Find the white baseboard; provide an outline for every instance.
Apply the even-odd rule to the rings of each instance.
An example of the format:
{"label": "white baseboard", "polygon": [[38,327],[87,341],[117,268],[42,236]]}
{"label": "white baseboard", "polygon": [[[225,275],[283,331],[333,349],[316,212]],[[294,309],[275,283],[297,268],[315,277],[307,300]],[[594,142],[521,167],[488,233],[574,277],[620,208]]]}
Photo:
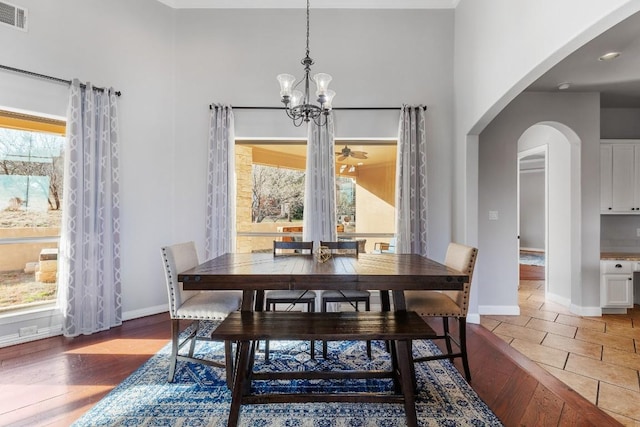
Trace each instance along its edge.
{"label": "white baseboard", "polygon": [[560,296],[551,292],[547,292],[546,295],[546,299],[552,302],[556,303],[565,307],[571,310],[571,306],[572,306],[570,299],[565,297]]}
{"label": "white baseboard", "polygon": [[39,328],[37,333],[24,336],[20,336],[18,333],[6,335],[0,337],[0,348],[29,342],[46,338],[62,335],[62,324],[44,328]]}
{"label": "white baseboard", "polygon": [[546,295],[546,299],[552,302],[556,303],[565,307],[569,309],[571,313],[582,316],[595,317],[600,317],[602,314],[602,309],[599,307],[585,307],[572,304],[569,298],[563,297],[553,293],[548,292]]}
{"label": "white baseboard", "polygon": [[540,249],[540,248],[521,247],[520,246],[520,251],[535,252],[540,252],[544,253],[545,252],[544,248]]}
{"label": "white baseboard", "polygon": [[467,323],[476,324],[480,324],[480,315],[477,313],[468,313],[467,316]]}
{"label": "white baseboard", "polygon": [[516,306],[478,306],[478,311],[479,315],[520,315],[520,310],[519,306],[515,305]]}
{"label": "white baseboard", "polygon": [[[603,313],[604,309],[600,307],[586,307],[574,305],[570,305],[570,310],[572,313],[587,317],[601,317]],[[626,309],[625,312],[626,314]]]}
{"label": "white baseboard", "polygon": [[123,321],[125,321],[157,314],[167,312],[168,310],[168,305],[166,304],[156,306],[143,308],[143,309],[134,310],[123,312],[122,317]]}

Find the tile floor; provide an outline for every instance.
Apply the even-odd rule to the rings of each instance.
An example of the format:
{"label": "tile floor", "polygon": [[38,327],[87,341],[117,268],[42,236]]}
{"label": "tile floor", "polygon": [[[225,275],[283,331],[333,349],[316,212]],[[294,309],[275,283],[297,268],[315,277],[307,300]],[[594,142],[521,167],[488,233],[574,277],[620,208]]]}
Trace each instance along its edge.
{"label": "tile floor", "polygon": [[520,316],[481,316],[481,324],[571,387],[580,394],[626,426],[640,427],[640,307],[636,306],[625,315],[604,315],[600,317],[583,317],[572,314],[566,307],[544,300],[544,281],[532,280],[522,280],[519,291]]}

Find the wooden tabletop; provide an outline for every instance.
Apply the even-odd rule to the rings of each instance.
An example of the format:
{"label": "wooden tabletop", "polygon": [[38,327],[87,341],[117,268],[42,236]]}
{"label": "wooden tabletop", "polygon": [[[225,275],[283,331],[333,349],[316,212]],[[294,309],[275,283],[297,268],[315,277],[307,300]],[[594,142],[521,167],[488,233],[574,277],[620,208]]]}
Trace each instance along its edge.
{"label": "wooden tabletop", "polygon": [[321,263],[312,256],[295,255],[274,257],[271,253],[234,254],[220,256],[179,274],[177,279],[183,283],[184,290],[270,290],[281,289],[400,290],[420,289],[425,290],[460,290],[469,279],[468,275],[452,269],[428,258],[413,254],[361,254],[357,257],[349,256],[334,256],[325,263]]}

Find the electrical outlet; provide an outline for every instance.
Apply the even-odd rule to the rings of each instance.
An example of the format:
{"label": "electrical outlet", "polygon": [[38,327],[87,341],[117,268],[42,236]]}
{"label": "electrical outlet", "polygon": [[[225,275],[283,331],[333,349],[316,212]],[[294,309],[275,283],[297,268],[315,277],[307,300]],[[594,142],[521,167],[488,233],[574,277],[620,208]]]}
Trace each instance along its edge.
{"label": "electrical outlet", "polygon": [[640,237],[640,228],[638,228],[636,229],[637,235],[637,237]]}
{"label": "electrical outlet", "polygon": [[31,326],[23,327],[19,329],[19,336],[21,337],[26,336],[33,335],[37,333],[37,328],[36,324]]}

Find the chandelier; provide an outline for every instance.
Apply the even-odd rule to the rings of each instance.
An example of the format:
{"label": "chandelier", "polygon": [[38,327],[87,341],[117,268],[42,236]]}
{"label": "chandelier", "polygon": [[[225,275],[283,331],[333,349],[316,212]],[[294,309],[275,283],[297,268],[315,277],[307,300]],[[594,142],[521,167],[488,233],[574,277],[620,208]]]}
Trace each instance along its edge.
{"label": "chandelier", "polygon": [[[327,117],[332,108],[331,103],[335,93],[333,90],[329,90],[328,86],[332,78],[329,74],[323,73],[319,73],[310,78],[311,67],[314,63],[310,56],[309,41],[309,0],[307,0],[306,26],[306,54],[301,62],[304,67],[304,78],[295,85],[296,77],[290,74],[281,74],[277,76],[281,88],[280,92],[281,100],[285,107],[285,111],[296,127],[301,126],[303,122],[308,122],[312,120],[319,126],[327,125]],[[311,79],[315,83],[316,89],[317,104],[310,103],[310,83]],[[304,84],[304,92],[297,89],[301,84]]]}

